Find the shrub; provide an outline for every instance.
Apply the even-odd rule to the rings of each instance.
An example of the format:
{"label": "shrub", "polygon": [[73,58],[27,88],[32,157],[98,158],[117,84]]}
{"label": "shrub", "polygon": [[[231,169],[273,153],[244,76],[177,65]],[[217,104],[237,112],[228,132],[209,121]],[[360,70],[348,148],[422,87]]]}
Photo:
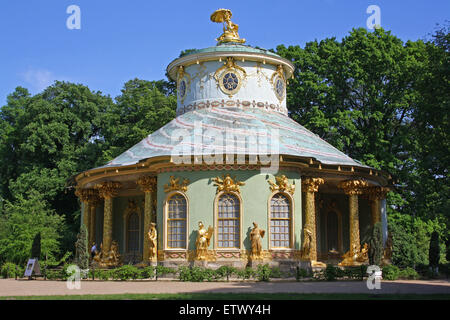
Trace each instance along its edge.
{"label": "shrub", "polygon": [[104,280],[105,281],[112,277],[111,275],[111,271],[113,270],[97,269],[96,271],[96,275],[100,280]]}
{"label": "shrub", "polygon": [[177,270],[172,268],[159,265],[158,264],[155,268],[155,275],[157,280],[158,278],[158,277],[166,275],[166,274],[177,273]]}
{"label": "shrub", "polygon": [[264,264],[266,265],[258,265],[256,272],[256,277],[258,280],[259,281],[269,281],[270,279],[271,269],[268,264]]}
{"label": "shrub", "polygon": [[383,279],[390,280],[397,280],[399,276],[400,269],[397,266],[393,265],[387,265],[387,266],[382,267]]}
{"label": "shrub", "polygon": [[247,268],[241,269],[236,270],[236,274],[238,277],[239,278],[243,280],[249,279],[255,277],[255,270],[249,267],[245,267]]}
{"label": "shrub", "polygon": [[147,266],[141,270],[141,278],[144,279],[150,279],[154,277],[155,275],[155,268],[151,266]]}
{"label": "shrub", "polygon": [[13,278],[17,275],[15,274],[19,275],[18,272],[18,270],[16,270],[16,266],[15,264],[10,262],[7,262],[3,264],[1,268],[0,273],[3,278]]}
{"label": "shrub", "polygon": [[183,266],[179,268],[179,279],[182,281],[203,282],[204,280],[211,281],[216,278],[215,277],[215,271],[210,269],[204,268],[199,267],[195,266],[191,268],[189,267]]}
{"label": "shrub", "polygon": [[283,273],[278,267],[272,267],[271,269],[270,267],[270,272],[269,277],[272,278],[282,278],[284,274]]}
{"label": "shrub", "polygon": [[405,268],[407,269],[400,270],[398,274],[398,278],[405,279],[412,279],[414,280],[419,279],[419,274],[413,268],[409,267]]}
{"label": "shrub", "polygon": [[52,270],[47,270],[46,273],[46,278],[49,280],[59,280],[63,279],[64,276],[62,274],[63,271],[60,269],[54,269]]}
{"label": "shrub", "polygon": [[298,267],[296,269],[296,274],[295,274],[297,282],[298,280],[299,282],[299,280],[308,276],[308,271],[305,269]]}
{"label": "shrub", "polygon": [[336,269],[333,265],[329,264],[326,267],[324,275],[326,280],[329,281],[334,281],[336,278]]}
{"label": "shrub", "polygon": [[83,224],[81,224],[80,232],[78,233],[77,238],[75,245],[76,250],[75,261],[79,268],[85,270],[89,268],[89,259],[88,240],[87,227]]}
{"label": "shrub", "polygon": [[139,278],[140,272],[140,271],[137,267],[130,265],[125,265],[118,268],[111,270],[111,275],[114,280],[122,280],[122,281],[126,280],[135,279]]}
{"label": "shrub", "polygon": [[227,281],[229,281],[229,277],[236,273],[236,268],[229,266],[220,266],[216,271],[216,279],[226,278]]}

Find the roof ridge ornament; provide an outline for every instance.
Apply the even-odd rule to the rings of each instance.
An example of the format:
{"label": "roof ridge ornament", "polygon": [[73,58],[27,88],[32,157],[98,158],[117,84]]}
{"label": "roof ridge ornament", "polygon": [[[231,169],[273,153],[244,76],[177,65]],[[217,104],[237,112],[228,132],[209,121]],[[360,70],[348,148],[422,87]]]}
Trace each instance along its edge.
{"label": "roof ridge ornament", "polygon": [[234,23],[230,20],[232,15],[231,10],[227,9],[218,9],[211,15],[210,20],[217,23],[223,23],[223,34],[217,38],[218,44],[230,42],[241,43],[245,43],[246,40],[239,37],[238,30],[238,25]]}

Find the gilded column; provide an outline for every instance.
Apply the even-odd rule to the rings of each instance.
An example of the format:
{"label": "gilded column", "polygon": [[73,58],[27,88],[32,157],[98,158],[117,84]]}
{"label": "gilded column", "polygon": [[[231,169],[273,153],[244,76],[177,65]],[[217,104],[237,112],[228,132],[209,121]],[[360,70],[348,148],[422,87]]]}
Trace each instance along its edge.
{"label": "gilded column", "polygon": [[113,197],[117,194],[118,189],[121,187],[121,183],[117,182],[108,181],[103,183],[96,186],[96,190],[97,188],[100,197],[104,199],[104,214],[103,231],[102,252],[105,254],[109,253],[111,248],[112,238],[113,210],[112,205],[112,201]]}
{"label": "gilded column", "polygon": [[149,261],[150,253],[150,240],[147,234],[150,229],[150,223],[152,222],[156,223],[156,221],[152,221],[152,211],[153,199],[152,195],[156,190],[156,177],[145,176],[138,179],[137,183],[141,188],[145,195],[144,210],[144,223],[143,260],[145,262]]}
{"label": "gilded column", "polygon": [[82,223],[86,226],[88,233],[89,231],[89,203],[95,195],[96,194],[96,190],[92,189],[76,189],[75,194],[80,200],[83,204],[83,213],[82,211],[83,218]]}
{"label": "gilded column", "polygon": [[89,226],[88,232],[89,238],[89,246],[91,247],[95,241],[95,230],[96,212],[96,208],[98,204],[100,201],[100,199],[98,195],[98,191],[94,190],[96,191],[96,195],[91,197],[91,198],[89,202],[90,207]]}
{"label": "gilded column", "polygon": [[389,188],[383,187],[368,187],[365,191],[364,195],[371,203],[371,217],[372,225],[374,225],[379,222],[381,222],[381,200],[385,199],[386,197],[387,192],[389,192]]}
{"label": "gilded column", "polygon": [[360,243],[359,220],[358,199],[358,195],[361,195],[364,191],[368,184],[365,180],[346,180],[348,181],[343,181],[338,184],[338,187],[343,189],[345,193],[349,196],[349,215],[350,237],[350,251],[353,255],[360,251]]}
{"label": "gilded column", "polygon": [[[315,194],[318,190],[319,186],[325,182],[322,178],[305,178],[302,182],[302,191],[305,192],[305,224],[304,228],[305,240],[303,248],[304,253],[303,254],[305,258],[314,263],[317,261],[317,244],[316,221],[315,198]],[[308,248],[305,247],[305,243],[308,243],[309,241]],[[308,250],[308,253],[304,252]]]}

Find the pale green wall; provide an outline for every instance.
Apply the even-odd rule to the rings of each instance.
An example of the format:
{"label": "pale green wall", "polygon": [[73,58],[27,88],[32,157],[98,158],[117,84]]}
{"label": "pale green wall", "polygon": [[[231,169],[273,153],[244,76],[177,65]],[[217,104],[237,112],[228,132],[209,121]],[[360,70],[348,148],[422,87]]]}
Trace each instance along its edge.
{"label": "pale green wall", "polygon": [[[274,175],[261,174],[259,170],[254,171],[201,171],[191,172],[187,171],[170,173],[162,173],[158,175],[158,188],[157,195],[158,207],[157,211],[158,229],[158,234],[163,235],[163,206],[167,195],[164,191],[164,185],[168,183],[170,176],[180,177],[180,182],[185,178],[190,180],[186,194],[188,198],[189,207],[188,230],[188,247],[191,251],[195,249],[195,243],[198,227],[198,221],[202,221],[206,228],[210,225],[214,227],[214,203],[217,187],[215,187],[212,178],[229,173],[232,178],[236,176],[237,180],[244,182],[246,184],[240,187],[243,204],[243,208],[241,214],[242,223],[241,240],[244,244],[244,248],[250,249],[249,234],[249,228],[252,228],[252,222],[258,223],[260,228],[268,230],[267,220],[268,218],[268,200],[271,193],[267,180],[275,181]],[[296,185],[296,190],[294,194],[294,245],[296,249],[300,249],[301,245],[301,228],[302,224],[301,209],[301,179],[299,173],[281,172],[276,175],[284,174],[289,178],[290,182]],[[269,240],[266,235],[262,241],[263,249],[267,249]],[[163,248],[163,238],[159,237],[158,247]],[[213,249],[214,237],[209,248]]]}

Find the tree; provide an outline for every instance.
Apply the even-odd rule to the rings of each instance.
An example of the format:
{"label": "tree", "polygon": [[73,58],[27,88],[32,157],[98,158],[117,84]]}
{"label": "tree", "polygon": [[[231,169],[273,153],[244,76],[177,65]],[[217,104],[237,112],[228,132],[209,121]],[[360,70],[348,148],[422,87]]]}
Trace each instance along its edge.
{"label": "tree", "polygon": [[43,254],[48,256],[50,261],[56,260],[62,250],[61,243],[62,235],[67,231],[63,216],[56,214],[54,210],[49,208],[49,204],[43,199],[43,195],[33,192],[26,198],[20,195],[16,201],[12,202],[6,200],[5,207],[5,213],[0,216],[0,223],[3,227],[0,237],[0,256],[3,261],[13,262],[17,264],[25,264],[29,257],[31,250],[33,240],[37,233],[41,233],[41,249]]}
{"label": "tree", "polygon": [[434,231],[431,235],[430,241],[429,252],[429,264],[432,269],[437,271],[438,269],[440,258],[440,253],[439,236],[438,232]]}
{"label": "tree", "polygon": [[380,266],[381,265],[381,261],[383,257],[383,244],[382,227],[380,221],[373,226],[372,231],[371,237],[369,243],[369,253],[368,251],[369,261],[370,265],[376,265]]}
{"label": "tree", "polygon": [[168,95],[169,91],[161,92],[168,83],[163,81],[148,81],[136,79],[127,82],[122,90],[122,94],[116,98],[116,103],[111,106],[104,115],[102,133],[105,143],[101,160],[102,165],[116,157],[128,149],[165,124],[174,119],[176,107],[176,97],[173,95]]}
{"label": "tree", "polygon": [[80,268],[84,270],[88,269],[89,265],[89,260],[88,239],[88,235],[86,226],[83,224],[81,224],[80,232],[79,232],[75,246],[76,251],[75,260],[76,263]]}
{"label": "tree", "polygon": [[34,238],[31,249],[31,256],[32,260],[33,258],[40,259],[41,255],[41,235],[39,231]]}

